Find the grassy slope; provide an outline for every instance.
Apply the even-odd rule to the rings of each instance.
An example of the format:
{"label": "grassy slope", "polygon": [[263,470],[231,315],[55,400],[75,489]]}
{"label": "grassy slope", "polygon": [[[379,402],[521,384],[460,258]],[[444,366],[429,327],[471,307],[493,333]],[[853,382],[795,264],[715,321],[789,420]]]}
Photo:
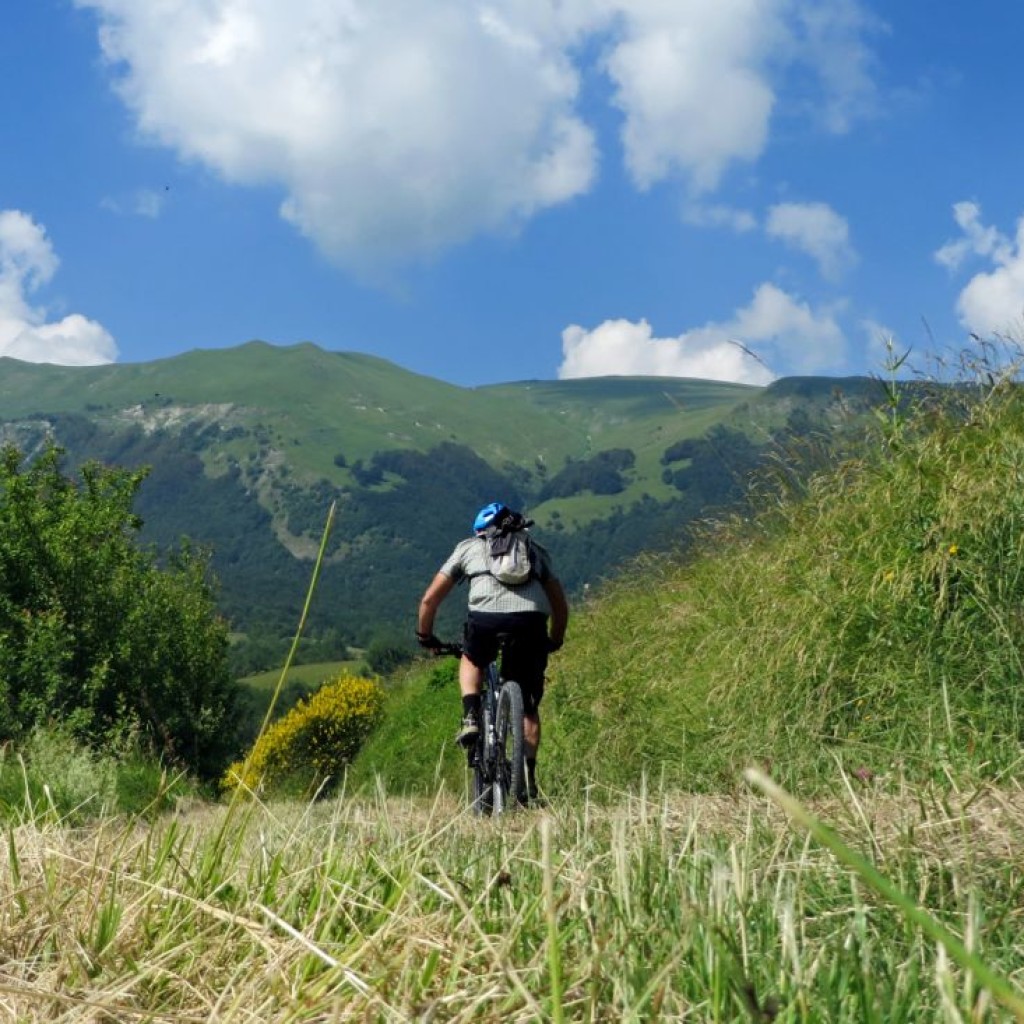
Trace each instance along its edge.
{"label": "grassy slope", "polygon": [[1024,640],[1024,402],[1019,393],[995,391],[948,413],[920,411],[910,423],[879,438],[863,456],[816,478],[803,494],[771,507],[755,522],[727,522],[698,545],[701,555],[684,564],[642,559],[576,613],[565,649],[553,659],[546,702],[546,762],[549,781],[629,787],[646,775],[690,788],[733,787],[742,768],[751,763],[768,764],[779,777],[804,786],[828,785],[841,763],[866,778],[905,775],[927,779],[955,769],[990,777],[1015,766],[1024,729],[1024,699],[1019,692]]}
{"label": "grassy slope", "polygon": [[1018,689],[1024,640],[1024,576],[1018,568],[1024,547],[1024,498],[1008,481],[1024,479],[1024,408],[1017,392],[996,392],[948,415],[924,413],[836,473],[820,476],[800,499],[767,511],[758,524],[734,522],[709,539],[705,555],[684,566],[640,565],[600,597],[589,614],[578,621],[552,688],[553,747],[573,774],[584,770],[620,783],[635,782],[640,769],[662,773],[681,784],[715,787],[735,779],[742,766],[757,760],[805,786],[834,775],[839,762],[870,777],[904,772],[922,778],[963,766],[989,776],[1016,764],[1024,721]]}
{"label": "grassy slope", "polygon": [[[516,403],[484,396],[405,371],[383,360],[360,354],[326,352],[309,343],[286,348],[255,342],[233,349],[198,351],[151,363],[68,369],[0,360],[0,406],[8,418],[35,412],[79,412],[123,409],[140,405],[154,417],[168,404],[188,406],[230,403],[236,407],[232,421],[260,422],[285,446],[299,440],[304,451],[288,453],[300,467],[330,473],[333,455],[342,449],[349,458],[367,456],[391,442],[396,446],[427,448],[453,437],[476,437],[495,452],[504,452],[504,440],[494,423],[511,416]],[[550,443],[549,433],[558,426],[546,424],[536,436],[531,425],[523,427],[528,444]]]}
{"label": "grassy slope", "polygon": [[[286,682],[297,684],[308,690],[317,689],[323,682],[340,675],[344,672],[356,670],[363,662],[355,661],[332,661],[298,665],[290,667]],[[245,676],[239,680],[242,684],[264,693],[274,691],[280,679],[280,669]]]}
{"label": "grassy slope", "polygon": [[[388,445],[426,449],[453,437],[481,448],[484,456],[495,459],[522,459],[523,453],[550,452],[552,457],[586,453],[588,435],[608,435],[607,447],[622,444],[638,421],[665,419],[670,414],[695,408],[727,408],[754,389],[696,381],[637,381],[609,379],[605,382],[524,383],[476,389],[459,387],[406,371],[382,359],[362,354],[327,352],[309,343],[284,348],[252,341],[238,348],[196,351],[148,363],[69,368],[0,359],[0,408],[8,419],[40,413],[115,410],[141,405],[155,411],[170,403],[192,406],[208,403],[230,403],[263,415],[288,441],[297,438],[316,449],[325,442],[331,450],[339,435],[349,443],[352,456],[361,457]],[[652,388],[665,390],[665,397],[649,397]],[[542,402],[532,399],[538,390],[548,396]]]}
{"label": "grassy slope", "polygon": [[737,402],[758,395],[762,389],[704,381],[615,378],[558,382],[524,382],[485,388],[462,388],[409,372],[374,356],[327,352],[309,343],[284,348],[253,341],[235,349],[199,351],[149,363],[67,368],[0,359],[0,409],[5,420],[57,413],[77,413],[119,422],[172,427],[183,415],[215,417],[219,423],[258,432],[224,441],[208,459],[209,472],[220,472],[228,456],[243,462],[260,444],[275,448],[299,475],[352,484],[350,474],[334,465],[335,456],[342,453],[350,463],[386,448],[413,448],[425,451],[447,440],[469,445],[497,468],[510,461],[530,468],[538,458],[556,472],[567,457],[584,458],[603,448],[630,447],[637,452],[636,486],[622,495],[590,502],[589,516],[648,491],[655,496],[668,496],[656,461],[666,446],[679,438],[696,435],[726,415]]}
{"label": "grassy slope", "polygon": [[454,659],[445,659],[440,662],[430,659],[418,663],[386,682],[386,727],[379,729],[368,739],[351,768],[348,781],[352,789],[363,790],[375,788],[378,778],[385,779],[388,791],[395,795],[436,791],[440,782],[451,792],[462,794],[467,784],[466,758],[453,740],[462,714]]}
{"label": "grassy slope", "polygon": [[[722,420],[735,405],[757,398],[764,389],[729,383],[671,378],[608,377],[554,382],[533,381],[489,387],[482,390],[499,397],[515,397],[540,414],[555,417],[578,438],[579,446],[573,456],[584,459],[606,449],[627,448],[635,452],[637,461],[625,491],[610,498],[588,494],[546,502],[533,510],[538,522],[546,522],[555,509],[568,521],[587,522],[616,505],[625,507],[645,493],[659,499],[673,498],[678,492],[661,481],[661,455],[672,442],[702,434],[708,427]],[[549,459],[552,472],[562,467]]]}

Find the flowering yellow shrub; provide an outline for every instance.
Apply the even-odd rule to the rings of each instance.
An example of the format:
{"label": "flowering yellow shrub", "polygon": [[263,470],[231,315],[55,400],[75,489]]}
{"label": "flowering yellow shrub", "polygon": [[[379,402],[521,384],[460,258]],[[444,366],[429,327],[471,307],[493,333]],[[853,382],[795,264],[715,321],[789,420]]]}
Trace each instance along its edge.
{"label": "flowering yellow shrub", "polygon": [[385,693],[377,681],[345,674],[329,682],[270,726],[257,741],[246,761],[231,764],[222,781],[222,787],[229,790],[241,785],[250,790],[279,789],[314,791],[323,784],[337,781],[381,716]]}

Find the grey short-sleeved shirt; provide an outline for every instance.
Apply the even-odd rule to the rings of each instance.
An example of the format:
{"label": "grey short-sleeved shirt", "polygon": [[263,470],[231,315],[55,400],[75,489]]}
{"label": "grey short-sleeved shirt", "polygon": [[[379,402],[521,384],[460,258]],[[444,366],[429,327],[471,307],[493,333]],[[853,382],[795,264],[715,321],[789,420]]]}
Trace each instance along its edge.
{"label": "grey short-sleeved shirt", "polygon": [[540,612],[549,616],[552,609],[542,583],[553,576],[550,557],[542,546],[531,539],[531,545],[536,554],[536,575],[525,583],[515,586],[504,585],[488,573],[485,555],[485,539],[474,536],[459,543],[439,571],[457,583],[468,577],[470,581],[468,607],[471,612],[495,613]]}

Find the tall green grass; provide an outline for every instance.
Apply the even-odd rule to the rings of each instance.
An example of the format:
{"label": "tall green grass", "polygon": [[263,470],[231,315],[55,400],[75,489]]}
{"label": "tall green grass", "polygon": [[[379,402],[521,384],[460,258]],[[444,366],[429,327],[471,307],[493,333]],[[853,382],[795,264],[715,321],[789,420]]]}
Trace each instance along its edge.
{"label": "tall green grass", "polygon": [[857,455],[788,492],[766,490],[759,514],[707,525],[687,563],[643,559],[574,617],[565,650],[553,664],[547,700],[549,751],[561,779],[574,784],[636,785],[645,773],[693,789],[733,785],[746,764],[761,763],[780,779],[803,788],[832,785],[841,763],[865,779],[906,775],[924,780],[968,772],[979,778],[999,778],[1021,767],[1024,620],[1024,395],[1005,375],[992,374],[986,383],[915,389],[912,406],[896,392],[879,431]]}
{"label": "tall green grass", "polygon": [[118,814],[153,816],[199,797],[199,784],[183,772],[163,765],[153,754],[138,747],[132,737],[112,738],[104,750],[93,749],[76,740],[69,731],[54,726],[36,729],[16,749],[9,745],[0,748],[0,822],[46,821],[71,826]]}

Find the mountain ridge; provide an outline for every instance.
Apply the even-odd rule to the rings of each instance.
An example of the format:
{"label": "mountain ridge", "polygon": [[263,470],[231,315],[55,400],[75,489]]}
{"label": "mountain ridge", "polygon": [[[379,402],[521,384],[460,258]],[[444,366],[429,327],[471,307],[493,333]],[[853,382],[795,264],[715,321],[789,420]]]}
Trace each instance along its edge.
{"label": "mountain ridge", "polygon": [[137,498],[145,541],[168,547],[184,535],[211,549],[227,613],[245,634],[291,629],[330,504],[339,510],[321,586],[324,602],[312,627],[364,642],[376,629],[400,630],[422,587],[456,539],[465,534],[472,509],[497,498],[528,508],[541,538],[556,550],[571,588],[595,582],[641,550],[679,544],[687,522],[736,496],[765,448],[800,408],[804,420],[828,430],[846,414],[834,394],[839,389],[863,402],[872,382],[810,377],[780,388],[674,378],[610,377],[560,381],[520,381],[465,388],[408,371],[375,355],[326,351],[311,343],[282,347],[255,340],[234,348],[197,350],[150,363],[64,368],[0,358],[0,439],[30,454],[49,440],[65,448],[70,469],[91,458],[110,464],[153,467]]}

